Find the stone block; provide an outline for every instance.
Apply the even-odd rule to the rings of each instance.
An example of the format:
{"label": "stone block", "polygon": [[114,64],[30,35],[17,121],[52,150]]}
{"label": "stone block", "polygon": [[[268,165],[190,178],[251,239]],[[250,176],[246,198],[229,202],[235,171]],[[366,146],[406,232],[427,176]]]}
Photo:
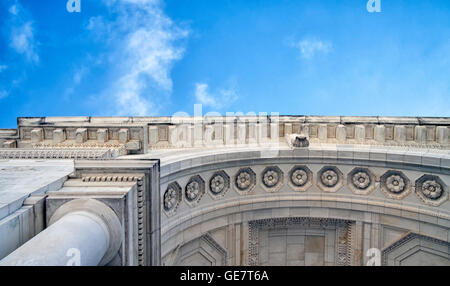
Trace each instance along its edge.
{"label": "stone block", "polygon": [[109,134],[108,129],[98,129],[97,132],[97,142],[100,143],[106,143],[109,139]]}
{"label": "stone block", "polygon": [[363,143],[365,140],[365,126],[363,125],[356,125],[355,128],[355,140],[359,143]]}
{"label": "stone block", "polygon": [[416,126],[415,129],[415,141],[420,144],[426,144],[427,140],[427,131],[425,126]]}
{"label": "stone block", "polygon": [[325,142],[327,141],[328,133],[328,129],[327,124],[320,124],[318,127],[318,138],[321,142]]}
{"label": "stone block", "polygon": [[386,130],[384,125],[376,125],[374,131],[374,137],[376,141],[380,143],[384,143],[386,138],[385,130]]}
{"label": "stone block", "polygon": [[127,129],[120,129],[119,132],[119,142],[123,144],[126,144],[129,140],[129,130]]}
{"label": "stone block", "polygon": [[346,141],[347,135],[346,127],[343,125],[338,125],[336,128],[336,140],[337,138],[338,142],[343,143]]}
{"label": "stone block", "polygon": [[449,143],[449,128],[445,126],[438,126],[436,129],[436,138],[438,143],[444,145],[448,145]]}
{"label": "stone block", "polygon": [[406,127],[402,125],[395,125],[394,130],[394,140],[399,143],[403,143],[406,142]]}
{"label": "stone block", "polygon": [[16,140],[6,140],[8,141],[4,141],[2,145],[4,149],[5,148],[15,148],[17,147],[17,143]]}
{"label": "stone block", "polygon": [[58,144],[64,142],[66,139],[66,134],[64,129],[57,129],[53,131],[53,142],[54,144]]}
{"label": "stone block", "polygon": [[83,143],[88,140],[86,139],[88,138],[87,129],[85,128],[80,128],[76,130],[76,143]]}
{"label": "stone block", "polygon": [[31,132],[31,139],[32,143],[37,143],[41,142],[44,138],[43,128],[37,128],[37,129],[33,129]]}

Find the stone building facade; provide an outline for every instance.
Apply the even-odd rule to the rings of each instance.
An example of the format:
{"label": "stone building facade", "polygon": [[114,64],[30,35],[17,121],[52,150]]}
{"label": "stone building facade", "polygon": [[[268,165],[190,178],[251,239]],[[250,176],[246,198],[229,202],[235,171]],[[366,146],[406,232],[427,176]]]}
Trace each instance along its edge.
{"label": "stone building facade", "polygon": [[0,130],[0,265],[245,265],[450,265],[450,206],[449,197],[450,175],[450,118],[273,116],[242,116],[236,117],[107,117],[18,118],[18,129]]}

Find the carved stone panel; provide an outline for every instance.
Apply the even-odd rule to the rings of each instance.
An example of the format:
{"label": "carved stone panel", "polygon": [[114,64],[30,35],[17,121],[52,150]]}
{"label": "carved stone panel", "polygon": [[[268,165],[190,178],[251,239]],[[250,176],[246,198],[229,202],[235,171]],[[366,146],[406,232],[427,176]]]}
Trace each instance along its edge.
{"label": "carved stone panel", "polygon": [[313,218],[277,218],[252,221],[249,222],[249,244],[248,263],[252,266],[269,265],[273,266],[290,265],[304,266],[311,265],[350,265],[351,261],[351,233],[350,228],[351,222],[342,220]]}

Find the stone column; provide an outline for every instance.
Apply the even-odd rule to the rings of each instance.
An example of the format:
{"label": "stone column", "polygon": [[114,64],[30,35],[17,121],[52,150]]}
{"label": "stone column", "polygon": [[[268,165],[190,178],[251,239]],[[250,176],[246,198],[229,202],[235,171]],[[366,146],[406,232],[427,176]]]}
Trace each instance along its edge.
{"label": "stone column", "polygon": [[116,256],[121,244],[122,238],[121,225],[114,211],[104,204],[96,200],[90,199],[77,199],[63,205],[56,211],[50,220],[50,226],[13,252],[4,259],[0,261],[0,266],[90,266],[103,265],[109,262]]}

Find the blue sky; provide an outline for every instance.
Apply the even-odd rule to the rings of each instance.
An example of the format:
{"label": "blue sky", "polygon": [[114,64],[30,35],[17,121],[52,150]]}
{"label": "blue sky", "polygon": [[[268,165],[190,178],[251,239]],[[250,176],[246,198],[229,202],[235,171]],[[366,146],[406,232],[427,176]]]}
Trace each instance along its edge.
{"label": "blue sky", "polygon": [[65,0],[0,0],[0,128],[14,128],[18,116],[54,116],[171,115],[177,112],[192,114],[194,103],[203,103],[203,112],[240,112],[245,113],[274,112],[291,115],[450,116],[450,2],[434,0],[421,1],[381,0],[382,13],[369,13],[366,8],[367,0],[182,0],[81,0],[81,13],[68,13]]}

